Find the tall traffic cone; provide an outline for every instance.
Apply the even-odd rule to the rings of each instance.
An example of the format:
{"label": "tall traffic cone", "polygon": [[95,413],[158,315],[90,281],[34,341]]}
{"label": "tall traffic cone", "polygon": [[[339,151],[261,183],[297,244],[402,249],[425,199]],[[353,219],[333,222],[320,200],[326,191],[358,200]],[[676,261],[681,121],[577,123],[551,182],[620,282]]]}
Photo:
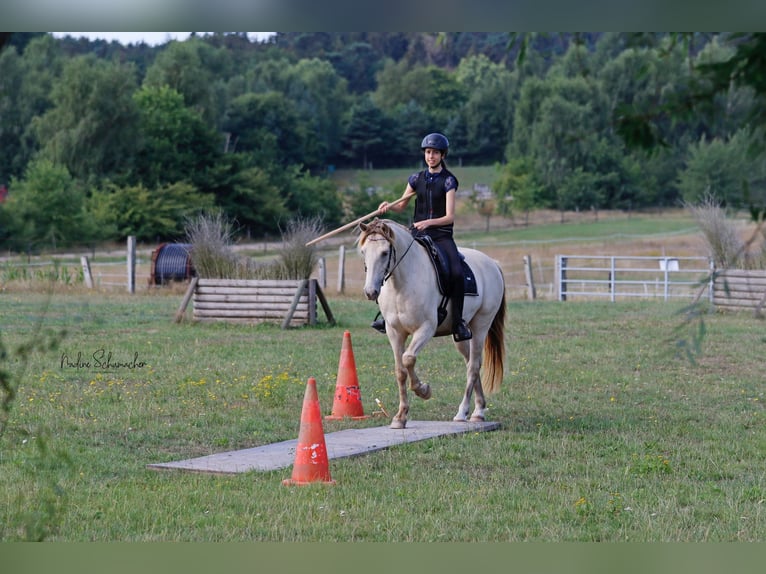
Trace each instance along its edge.
{"label": "tall traffic cone", "polygon": [[304,485],[315,482],[336,483],[331,478],[318,398],[315,378],[309,377],[303,403],[300,428],[294,464],[291,478],[282,481],[284,485]]}
{"label": "tall traffic cone", "polygon": [[346,417],[359,420],[366,418],[361,401],[361,395],[351,341],[350,333],[347,329],[344,333],[339,363],[333,406],[331,415],[324,417],[328,420],[339,420]]}

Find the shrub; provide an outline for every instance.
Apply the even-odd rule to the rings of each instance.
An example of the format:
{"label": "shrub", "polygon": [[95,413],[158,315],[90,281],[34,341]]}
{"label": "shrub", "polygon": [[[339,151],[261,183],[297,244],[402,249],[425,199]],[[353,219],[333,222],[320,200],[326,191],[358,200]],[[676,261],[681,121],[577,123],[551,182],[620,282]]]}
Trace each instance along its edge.
{"label": "shrub", "polygon": [[727,219],[725,210],[721,206],[718,200],[711,195],[708,195],[696,204],[687,204],[706,241],[708,248],[717,268],[736,268],[742,265],[744,258],[744,244],[740,239],[734,226],[731,221]]}
{"label": "shrub", "polygon": [[232,279],[274,279],[281,280],[309,278],[317,262],[315,247],[304,245],[308,241],[321,233],[321,223],[317,218],[291,220],[282,235],[283,246],[277,259],[267,264],[258,264],[246,257],[239,256],[233,252],[233,232],[231,223],[221,213],[215,214],[203,214],[187,221],[186,228],[187,241],[191,244],[190,256],[198,275],[203,278]]}

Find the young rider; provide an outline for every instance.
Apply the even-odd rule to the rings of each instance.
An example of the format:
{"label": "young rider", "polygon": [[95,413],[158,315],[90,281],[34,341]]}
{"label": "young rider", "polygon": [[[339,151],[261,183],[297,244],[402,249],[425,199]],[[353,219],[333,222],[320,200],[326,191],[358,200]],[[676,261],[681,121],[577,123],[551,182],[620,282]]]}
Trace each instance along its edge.
{"label": "young rider", "polygon": [[[447,257],[450,271],[450,297],[452,301],[453,321],[452,332],[454,341],[464,341],[472,338],[472,334],[462,316],[464,301],[464,279],[461,260],[453,236],[455,213],[455,198],[458,186],[458,179],[448,170],[444,159],[448,153],[449,143],[446,137],[440,133],[431,133],[422,140],[421,147],[428,168],[409,177],[407,186],[401,198],[401,203],[392,206],[389,202],[383,201],[379,207],[380,214],[386,213],[390,209],[399,212],[404,210],[412,197],[416,197],[412,229],[413,234],[429,235]],[[385,326],[382,319],[373,323],[372,327],[385,332]]]}

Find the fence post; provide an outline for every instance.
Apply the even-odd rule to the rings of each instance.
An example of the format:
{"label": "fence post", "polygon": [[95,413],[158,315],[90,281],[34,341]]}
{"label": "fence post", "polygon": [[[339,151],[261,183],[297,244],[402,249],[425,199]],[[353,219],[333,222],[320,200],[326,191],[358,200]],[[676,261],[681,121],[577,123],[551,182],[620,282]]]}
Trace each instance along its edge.
{"label": "fence post", "polygon": [[339,249],[338,277],[337,288],[337,293],[343,293],[345,285],[345,246],[341,245]]}
{"label": "fence post", "polygon": [[136,271],[136,236],[128,236],[127,241],[127,289],[129,293],[135,293],[135,287],[136,283],[135,279]]}
{"label": "fence post", "polygon": [[563,256],[557,256],[556,280],[558,289],[558,297],[559,301],[566,301],[566,294],[567,288],[566,277],[567,257]]}
{"label": "fence post", "polygon": [[87,288],[92,289],[93,287],[93,280],[89,260],[87,256],[80,256],[81,264],[83,272],[84,281]]}
{"label": "fence post", "polygon": [[318,257],[318,264],[319,284],[321,288],[326,289],[326,261],[324,257]]}
{"label": "fence post", "polygon": [[610,293],[610,301],[613,302],[615,301],[616,281],[616,277],[615,258],[613,255],[610,260],[610,275],[609,279],[610,283],[609,285]]}
{"label": "fence post", "polygon": [[525,274],[529,300],[536,300],[536,291],[534,283],[532,268],[532,262],[531,255],[524,255],[523,258]]}

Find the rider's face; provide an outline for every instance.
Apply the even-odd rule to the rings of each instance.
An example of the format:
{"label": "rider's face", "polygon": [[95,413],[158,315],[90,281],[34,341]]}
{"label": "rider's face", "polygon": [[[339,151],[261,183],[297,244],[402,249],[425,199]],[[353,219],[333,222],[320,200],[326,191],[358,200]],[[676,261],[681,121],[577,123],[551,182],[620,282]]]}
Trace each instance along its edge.
{"label": "rider's face", "polygon": [[425,161],[429,168],[434,168],[438,167],[441,162],[443,155],[441,151],[437,149],[431,148],[425,148],[424,153]]}

